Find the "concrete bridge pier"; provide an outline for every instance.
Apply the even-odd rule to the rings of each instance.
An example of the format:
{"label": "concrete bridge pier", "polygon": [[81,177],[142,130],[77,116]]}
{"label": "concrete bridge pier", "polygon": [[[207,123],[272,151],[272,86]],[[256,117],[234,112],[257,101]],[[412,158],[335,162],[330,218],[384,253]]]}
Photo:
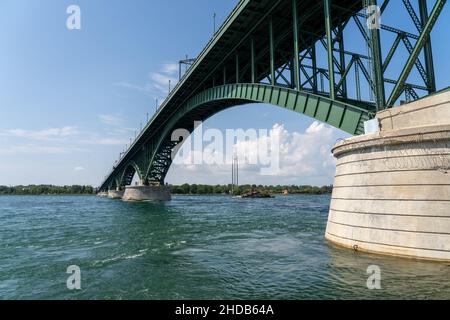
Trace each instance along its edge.
{"label": "concrete bridge pier", "polygon": [[108,193],[108,198],[113,199],[122,199],[122,198],[124,194],[124,190],[117,189],[115,190],[109,190]]}
{"label": "concrete bridge pier", "polygon": [[167,187],[163,185],[157,186],[148,186],[141,185],[137,186],[127,186],[123,195],[122,199],[125,201],[171,201],[171,195]]}
{"label": "concrete bridge pier", "polygon": [[361,251],[429,260],[450,261],[450,90],[412,103],[378,113],[377,117],[381,128],[379,132],[351,138],[337,144],[332,151],[337,159],[337,168],[326,234],[326,238],[336,244]]}

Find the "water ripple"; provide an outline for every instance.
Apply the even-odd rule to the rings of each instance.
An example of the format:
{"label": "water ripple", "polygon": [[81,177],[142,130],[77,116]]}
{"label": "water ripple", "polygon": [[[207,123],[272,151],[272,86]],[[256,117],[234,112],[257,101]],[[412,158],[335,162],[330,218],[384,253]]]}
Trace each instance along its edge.
{"label": "water ripple", "polygon": [[[326,196],[292,196],[261,200],[245,200],[220,196],[215,197],[177,196],[169,203],[128,203],[93,197],[0,197],[0,299],[382,299],[450,299],[450,268],[447,264],[428,263],[362,254],[335,247],[323,240],[330,198]],[[67,271],[68,265],[78,265],[82,271],[82,291],[73,292],[66,289]],[[379,265],[382,271],[382,289],[378,291],[367,290],[367,268],[371,265]]]}

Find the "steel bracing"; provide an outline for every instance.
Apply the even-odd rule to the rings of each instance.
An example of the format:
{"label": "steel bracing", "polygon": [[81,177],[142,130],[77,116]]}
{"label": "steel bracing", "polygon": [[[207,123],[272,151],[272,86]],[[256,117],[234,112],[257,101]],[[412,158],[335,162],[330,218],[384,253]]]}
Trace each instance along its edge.
{"label": "steel bracing", "polygon": [[[411,20],[414,30],[403,30],[399,26],[385,25],[380,19],[392,6],[392,1],[362,0],[242,0],[236,7],[196,59],[180,60],[180,81],[102,183],[100,190],[122,187],[131,184],[136,171],[142,184],[162,184],[172,162],[173,154],[182,141],[172,141],[171,134],[176,129],[194,130],[194,121],[203,121],[215,114],[230,107],[252,103],[268,103],[300,113],[340,129],[353,135],[363,134],[363,123],[372,118],[377,111],[392,107],[404,96],[405,100],[414,100],[436,91],[436,86],[431,39],[431,32],[446,3],[446,0],[402,0],[402,7]],[[395,77],[388,76],[395,61],[395,66],[402,65],[402,71]],[[402,48],[407,54],[400,63],[394,59]],[[384,34],[394,35],[394,41],[384,40]],[[186,72],[181,75],[181,64],[186,66]],[[414,68],[418,76],[410,76]]]}

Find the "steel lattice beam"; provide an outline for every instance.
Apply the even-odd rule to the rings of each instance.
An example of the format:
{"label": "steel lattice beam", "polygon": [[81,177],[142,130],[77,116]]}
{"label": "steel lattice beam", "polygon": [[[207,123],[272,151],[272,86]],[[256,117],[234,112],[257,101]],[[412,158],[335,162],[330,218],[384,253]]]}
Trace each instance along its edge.
{"label": "steel lattice beam", "polygon": [[[403,6],[414,23],[415,30],[402,30],[396,26],[380,25],[379,29],[366,29],[365,22],[372,12],[367,12],[361,0],[323,0],[319,2],[311,0],[241,0],[233,11],[196,59],[182,60],[189,66],[179,82],[120,159],[106,178],[101,188],[130,183],[136,171],[142,183],[162,183],[172,162],[172,152],[181,146],[182,141],[171,142],[169,133],[175,128],[185,128],[192,132],[194,120],[204,120],[213,114],[232,106],[252,102],[269,103],[293,110],[329,124],[352,134],[363,133],[362,123],[371,117],[375,111],[392,106],[404,92],[407,100],[418,99],[423,92],[434,92],[436,88],[430,33],[447,0],[432,0],[435,4],[429,15],[426,0],[403,0]],[[409,56],[398,79],[391,79],[385,75],[390,74],[394,63],[398,64],[397,53],[401,44],[407,49]],[[366,5],[381,5],[379,11],[384,14],[390,11],[390,0],[364,0]],[[387,45],[383,40],[384,33],[394,33],[395,39],[384,58],[382,47]],[[359,41],[368,52],[352,52],[348,41]],[[408,78],[414,66],[419,72],[420,78],[424,83]],[[363,38],[355,40],[356,35],[347,33],[347,28],[355,28]],[[415,10],[412,1],[417,1],[419,12]],[[392,92],[386,91],[393,86]]]}

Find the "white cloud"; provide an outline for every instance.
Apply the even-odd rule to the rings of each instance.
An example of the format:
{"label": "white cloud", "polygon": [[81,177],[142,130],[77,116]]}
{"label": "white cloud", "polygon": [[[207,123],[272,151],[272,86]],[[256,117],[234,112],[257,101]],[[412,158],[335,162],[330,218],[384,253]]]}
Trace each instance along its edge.
{"label": "white cloud", "polygon": [[100,121],[105,124],[111,126],[120,126],[123,122],[122,118],[119,117],[115,115],[105,114],[101,115],[99,115]]}
{"label": "white cloud", "polygon": [[[328,133],[332,132],[331,131],[326,129],[325,124],[317,121],[315,121],[307,128],[306,133],[307,134],[313,134],[318,133],[322,131],[327,130]],[[329,129],[331,129],[330,127]]]}
{"label": "white cloud", "polygon": [[178,79],[176,75],[178,71],[178,64],[174,63],[166,63],[161,66],[160,71],[154,72],[150,72],[147,82],[143,85],[138,85],[127,82],[121,82],[114,84],[117,86],[133,90],[138,91],[148,96],[150,96],[161,101],[164,99],[160,97],[167,96],[169,88],[169,80],[171,83],[171,88],[174,88],[178,81]]}
{"label": "white cloud", "polygon": [[74,147],[70,147],[48,146],[26,145],[19,145],[17,146],[13,146],[4,148],[0,148],[0,155],[15,155],[20,154],[43,155],[50,155],[65,154],[77,152],[85,152],[86,149]]}
{"label": "white cloud", "polygon": [[[85,147],[89,145],[108,146],[123,146],[128,143],[128,139],[122,137],[130,132],[135,130],[133,129],[123,128],[119,126],[115,127],[115,125],[120,123],[121,119],[115,116],[105,115],[101,115],[100,118],[103,122],[113,126],[113,132],[108,134],[83,131],[79,131],[75,126],[68,126],[60,128],[50,128],[38,130],[19,129],[15,129],[0,131],[0,137],[4,138],[0,147],[0,155],[27,154],[62,154],[87,151]],[[10,138],[20,139],[26,141],[30,141],[30,143],[21,143]]]}
{"label": "white cloud", "polygon": [[128,143],[129,142],[125,139],[117,138],[95,138],[91,140],[86,140],[85,142],[89,144],[100,145],[109,146],[120,145],[124,145]]}
{"label": "white cloud", "polygon": [[[257,159],[261,156],[258,152],[264,144],[268,143],[273,136],[278,137],[280,144],[280,164],[279,169],[274,176],[265,177],[260,174],[260,169],[267,165],[255,165],[246,163],[240,158],[240,171],[241,180],[250,183],[265,183],[321,184],[332,183],[335,169],[335,160],[331,152],[332,147],[335,143],[338,137],[343,135],[338,130],[316,121],[315,120],[303,133],[297,132],[288,132],[282,124],[275,124],[267,136],[260,136],[256,139],[238,142],[235,147],[241,158],[246,151],[246,158]],[[194,156],[209,159],[213,157],[226,158],[223,154],[217,155],[217,151],[207,147],[203,150],[184,151],[186,155],[182,161],[175,161],[167,180],[174,183],[184,182],[177,179],[180,177],[189,181],[196,180],[197,183],[208,183],[212,177],[222,183],[228,183],[230,179],[231,167],[230,163],[218,165],[210,164],[194,165],[192,160]]]}
{"label": "white cloud", "polygon": [[154,88],[157,88],[163,91],[164,89],[168,91],[169,82],[169,80],[173,86],[175,84],[177,80],[175,78],[165,74],[161,73],[150,73],[150,78],[153,82],[152,84]]}
{"label": "white cloud", "polygon": [[74,171],[81,172],[79,171],[83,171],[86,169],[84,167],[78,166],[74,168]]}
{"label": "white cloud", "polygon": [[75,127],[69,126],[59,128],[51,128],[40,130],[30,130],[18,129],[6,130],[0,133],[0,135],[19,138],[39,140],[53,140],[67,137],[72,136],[77,134],[78,132]]}
{"label": "white cloud", "polygon": [[166,73],[164,74],[172,75],[176,74],[179,70],[179,65],[176,63],[165,63],[162,68],[161,72]]}
{"label": "white cloud", "polygon": [[279,175],[286,176],[294,175],[300,177],[306,175],[319,175],[328,169],[334,169],[335,161],[330,150],[334,144],[334,129],[324,124],[315,121],[303,134],[297,132],[289,133],[282,127],[276,128],[281,138],[281,162]]}
{"label": "white cloud", "polygon": [[140,91],[144,93],[148,93],[149,92],[149,88],[145,86],[141,86],[133,84],[126,82],[117,82],[119,83],[115,83],[115,85],[121,87],[129,89],[134,89],[132,90]]}

